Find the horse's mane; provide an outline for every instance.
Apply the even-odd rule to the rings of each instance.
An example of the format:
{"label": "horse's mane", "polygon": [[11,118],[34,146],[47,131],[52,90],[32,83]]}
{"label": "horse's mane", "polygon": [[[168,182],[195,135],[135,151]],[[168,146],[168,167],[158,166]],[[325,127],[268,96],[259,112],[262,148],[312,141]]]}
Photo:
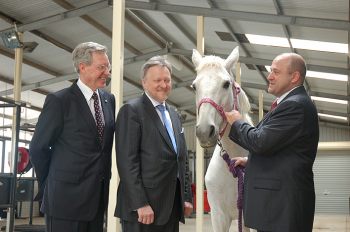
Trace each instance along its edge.
{"label": "horse's mane", "polygon": [[217,56],[211,55],[203,57],[203,58],[200,63],[196,68],[197,73],[205,68],[217,68],[224,67],[224,60],[221,58]]}

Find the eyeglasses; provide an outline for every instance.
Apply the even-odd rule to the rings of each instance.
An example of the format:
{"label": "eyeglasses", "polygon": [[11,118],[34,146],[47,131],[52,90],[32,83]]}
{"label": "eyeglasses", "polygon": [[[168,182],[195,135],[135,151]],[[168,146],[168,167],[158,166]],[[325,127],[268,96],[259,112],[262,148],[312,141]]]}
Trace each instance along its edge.
{"label": "eyeglasses", "polygon": [[100,65],[96,66],[96,69],[101,72],[103,72],[107,70],[109,73],[111,70],[111,66],[109,65]]}

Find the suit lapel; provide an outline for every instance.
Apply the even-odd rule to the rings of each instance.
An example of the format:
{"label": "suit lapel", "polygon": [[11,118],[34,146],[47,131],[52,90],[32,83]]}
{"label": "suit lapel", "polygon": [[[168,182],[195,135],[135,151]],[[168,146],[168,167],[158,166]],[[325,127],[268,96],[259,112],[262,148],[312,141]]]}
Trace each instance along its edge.
{"label": "suit lapel", "polygon": [[[292,96],[298,94],[307,94],[305,88],[302,86],[296,88],[292,91],[284,98],[282,100],[277,106],[274,110],[275,111],[278,106],[279,105],[287,99]],[[273,111],[269,111],[257,125],[256,127],[260,127],[259,126],[264,124],[265,121],[269,118],[270,118],[271,114]]]}
{"label": "suit lapel", "polygon": [[97,137],[97,127],[94,118],[90,109],[83,94],[75,82],[71,87],[73,93],[76,97],[76,99],[78,102],[78,112],[80,112],[80,114],[92,131],[96,134],[96,139]]}
{"label": "suit lapel", "polygon": [[159,131],[161,135],[164,139],[167,145],[175,152],[171,141],[169,136],[164,125],[163,124],[155,108],[151,102],[145,94],[143,96],[143,100],[145,107],[145,109],[150,117],[152,122],[154,123],[156,127]]}
{"label": "suit lapel", "polygon": [[104,119],[105,125],[104,135],[106,132],[107,124],[108,124],[110,120],[112,115],[113,115],[111,111],[112,110],[111,103],[107,97],[107,95],[104,91],[100,90],[99,91],[99,92],[101,103]]}

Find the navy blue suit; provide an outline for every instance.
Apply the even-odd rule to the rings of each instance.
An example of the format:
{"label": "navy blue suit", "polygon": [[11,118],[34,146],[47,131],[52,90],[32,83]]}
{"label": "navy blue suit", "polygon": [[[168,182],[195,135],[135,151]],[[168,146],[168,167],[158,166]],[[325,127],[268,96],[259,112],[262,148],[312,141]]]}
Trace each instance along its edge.
{"label": "navy blue suit", "polygon": [[43,109],[39,117],[35,132],[30,145],[30,152],[31,160],[34,166],[40,187],[44,190],[42,211],[49,216],[62,219],[78,221],[89,221],[96,217],[97,210],[102,202],[105,209],[108,201],[109,182],[111,174],[111,153],[115,124],[115,100],[113,95],[99,89],[105,125],[102,145],[99,141],[96,124],[91,111],[83,94],[75,82],[72,86],[47,96]]}
{"label": "navy blue suit", "polygon": [[285,232],[312,232],[315,204],[315,195],[313,173],[312,169],[316,154],[319,138],[319,131],[317,110],[303,87],[298,87],[289,93],[278,105],[275,109],[268,113],[255,128],[240,120],[233,123],[229,136],[234,141],[250,152],[246,167],[244,193],[244,213],[245,225],[262,231]]}
{"label": "navy blue suit", "polygon": [[155,108],[148,97],[145,94],[141,97],[133,100],[124,105],[120,110],[117,117],[116,126],[116,150],[118,171],[120,176],[120,183],[118,189],[118,195],[115,215],[123,220],[131,222],[137,222],[138,216],[137,209],[147,205],[151,206],[155,215],[154,225],[164,225],[169,219],[172,212],[177,185],[178,181],[180,188],[180,198],[177,206],[180,210],[180,221],[184,222],[183,206],[185,201],[192,202],[189,181],[186,177],[186,169],[187,149],[181,123],[178,115],[176,111],[167,105],[174,131],[177,147],[177,151],[175,151],[165,128]]}

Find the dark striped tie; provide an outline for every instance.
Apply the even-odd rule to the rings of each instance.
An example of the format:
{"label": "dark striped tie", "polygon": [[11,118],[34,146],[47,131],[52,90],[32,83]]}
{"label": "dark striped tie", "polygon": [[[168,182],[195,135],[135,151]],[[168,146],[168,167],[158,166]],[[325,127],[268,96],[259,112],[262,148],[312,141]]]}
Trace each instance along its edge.
{"label": "dark striped tie", "polygon": [[94,92],[92,96],[92,98],[94,101],[95,118],[97,127],[98,135],[99,139],[101,143],[101,145],[103,140],[104,124],[102,118],[101,110],[100,108],[98,96],[96,92]]}

